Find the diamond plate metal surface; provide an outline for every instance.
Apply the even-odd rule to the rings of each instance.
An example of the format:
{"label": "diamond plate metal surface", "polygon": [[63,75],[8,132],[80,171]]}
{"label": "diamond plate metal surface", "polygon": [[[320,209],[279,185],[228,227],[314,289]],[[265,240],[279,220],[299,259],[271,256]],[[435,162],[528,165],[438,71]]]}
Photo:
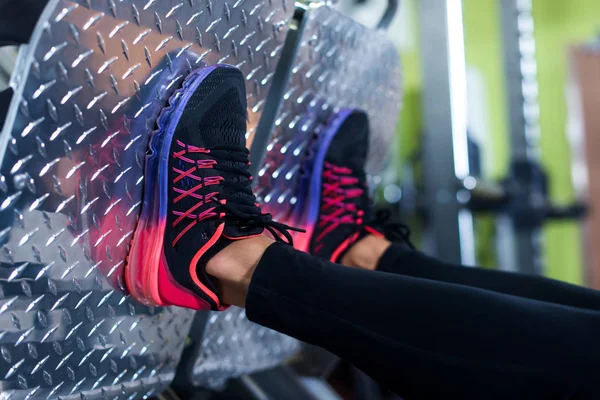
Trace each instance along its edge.
{"label": "diamond plate metal surface", "polygon": [[192,381],[194,385],[214,388],[218,388],[224,384],[227,379],[253,372],[270,368],[281,364],[299,351],[301,346],[297,340],[250,322],[248,320],[243,309],[233,307],[224,313],[211,313],[208,322],[200,351],[194,363],[192,374]]}
{"label": "diamond plate metal surface", "polygon": [[310,155],[311,145],[333,113],[342,108],[359,108],[367,112],[370,118],[371,132],[370,150],[367,171],[371,176],[381,171],[395,133],[401,105],[402,93],[402,82],[400,58],[394,45],[383,32],[371,30],[344,16],[327,6],[316,7],[312,5],[305,14],[305,23],[292,73],[276,120],[272,139],[268,146],[264,164],[259,172],[258,197],[262,200],[264,209],[273,214],[275,219],[286,222],[294,207],[301,207],[296,196],[305,161]]}
{"label": "diamond plate metal surface", "polygon": [[[216,63],[236,64],[247,77],[249,112],[249,143],[258,120],[293,9],[287,0],[260,1],[192,0],[51,0],[35,31],[30,45],[22,50],[11,82],[16,91],[0,141],[0,399],[47,399],[144,398],[160,392],[172,380],[194,313],[177,308],[151,308],[136,303],[123,292],[122,271],[129,243],[139,212],[147,141],[160,107],[192,69]],[[225,324],[220,329],[227,338],[233,328]]]}

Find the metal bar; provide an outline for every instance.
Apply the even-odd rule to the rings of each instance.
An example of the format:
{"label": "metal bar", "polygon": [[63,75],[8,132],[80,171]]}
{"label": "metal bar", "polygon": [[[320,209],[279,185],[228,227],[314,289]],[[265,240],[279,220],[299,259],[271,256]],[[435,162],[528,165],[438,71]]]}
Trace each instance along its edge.
{"label": "metal bar", "polygon": [[333,354],[319,347],[305,344],[301,353],[290,362],[290,367],[299,375],[310,377],[324,378],[328,377],[331,373],[339,364],[340,359]]}
{"label": "metal bar", "polygon": [[419,2],[420,10],[424,89],[423,93],[425,133],[423,142],[424,150],[425,195],[429,214],[429,237],[433,252],[442,260],[455,263],[474,264],[475,260],[473,227],[471,212],[462,208],[456,197],[458,181],[469,177],[467,132],[466,85],[466,74],[462,17],[462,2],[458,0],[423,0]]}
{"label": "metal bar", "polygon": [[[539,161],[539,142],[540,132],[537,75],[537,67],[535,55],[534,25],[531,0],[500,0],[499,5],[501,9],[502,27],[505,61],[506,85],[508,93],[508,104],[512,159],[515,163],[524,160]],[[542,273],[542,240],[539,228],[517,229],[509,218],[500,218],[498,225],[498,233],[512,239],[512,243],[505,242],[506,247],[497,253],[505,255],[499,260],[501,269],[529,273]],[[532,194],[539,191],[532,188],[524,187]],[[506,256],[512,252],[503,251],[509,248],[513,249],[512,256]]]}
{"label": "metal bar", "polygon": [[198,311],[195,315],[189,331],[181,358],[178,364],[175,376],[172,383],[173,388],[184,397],[188,396],[190,392],[196,390],[194,382],[194,373],[193,368],[202,350],[203,345],[202,340],[204,336],[207,324],[210,317],[210,312],[206,311]]}
{"label": "metal bar", "polygon": [[399,6],[399,0],[388,0],[387,3],[386,9],[384,13],[377,26],[378,29],[388,29],[396,14],[398,10]]}
{"label": "metal bar", "polygon": [[230,381],[226,390],[215,397],[222,400],[244,399],[253,400],[278,400],[282,399],[291,400],[317,400],[306,388],[300,380],[298,376],[288,367],[278,367],[273,369],[256,373],[251,375],[245,375],[235,380]]}
{"label": "metal bar", "polygon": [[534,24],[531,6],[531,0],[500,0],[499,4],[501,8],[503,45],[504,45],[506,81],[508,92],[508,104],[512,157],[522,159],[539,159],[539,149],[538,145],[540,138],[537,69],[535,53]]}
{"label": "metal bar", "polygon": [[[257,127],[251,150],[250,159],[252,165],[250,171],[254,177],[257,175],[260,168],[263,164],[267,146],[271,139],[274,129],[275,122],[282,102],[287,83],[290,79],[293,66],[300,42],[300,38],[304,23],[302,8],[298,7],[296,11],[294,19],[292,19],[281,54],[280,60],[275,71],[269,92],[261,118]],[[259,184],[257,180],[254,184]]]}

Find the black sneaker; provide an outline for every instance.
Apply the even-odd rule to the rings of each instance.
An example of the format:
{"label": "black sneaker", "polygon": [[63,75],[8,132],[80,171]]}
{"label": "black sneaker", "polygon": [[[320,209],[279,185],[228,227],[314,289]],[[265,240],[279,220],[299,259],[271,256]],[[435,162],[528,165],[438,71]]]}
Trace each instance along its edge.
{"label": "black sneaker", "polygon": [[335,115],[323,132],[318,144],[318,150],[310,167],[312,172],[302,195],[306,195],[304,219],[306,233],[295,239],[299,249],[334,262],[339,262],[347,250],[366,235],[386,236],[390,240],[405,243],[411,247],[408,230],[403,224],[393,224],[389,222],[389,213],[373,213],[366,182],[365,165],[367,160],[369,141],[369,125],[368,116],[363,111],[344,109]]}
{"label": "black sneaker", "polygon": [[278,241],[284,238],[291,243],[291,237],[285,226],[272,221],[270,214],[262,214],[251,189],[252,176],[249,172],[249,152],[245,145],[246,121],[246,98],[244,77],[238,69],[226,66],[212,66],[195,71],[185,81],[182,88],[173,95],[158,121],[158,128],[150,140],[151,153],[146,157],[145,190],[141,216],[132,243],[125,275],[127,285],[132,296],[142,303],[153,305],[173,305],[201,310],[222,310],[227,307],[220,302],[216,289],[204,269],[210,258],[234,241],[262,235],[264,229],[279,233],[273,235]]}

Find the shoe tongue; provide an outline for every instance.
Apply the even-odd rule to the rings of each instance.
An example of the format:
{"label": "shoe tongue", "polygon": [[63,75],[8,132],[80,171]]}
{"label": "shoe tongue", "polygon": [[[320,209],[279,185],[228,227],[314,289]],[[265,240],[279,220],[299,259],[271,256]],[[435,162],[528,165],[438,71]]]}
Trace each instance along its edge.
{"label": "shoe tongue", "polygon": [[[356,111],[342,110],[331,120],[329,125],[324,132],[325,137],[333,136],[327,148],[326,161],[338,167],[343,167],[351,170],[350,174],[339,173],[343,181],[350,177],[358,179],[358,184],[342,184],[343,189],[347,190],[346,195],[351,198],[343,199],[344,203],[355,203],[358,209],[368,213],[369,203],[364,170],[367,158],[369,139],[369,130],[368,117],[364,112]],[[336,260],[340,259],[344,253],[339,254],[335,253],[343,246],[349,245],[348,239],[358,240],[367,234],[355,223],[342,223],[326,236],[329,238],[323,240],[321,244],[312,242],[313,249],[328,259],[336,254]],[[363,191],[362,195],[354,198],[357,188]],[[363,221],[367,220],[368,215],[362,217]]]}
{"label": "shoe tongue", "polygon": [[237,91],[233,88],[224,94],[221,100],[204,113],[204,115],[200,122],[199,130],[201,130],[204,145],[209,148],[221,145],[245,146],[246,118],[246,112],[239,100]]}
{"label": "shoe tongue", "polygon": [[[246,110],[242,108],[236,91],[232,89],[225,94],[220,102],[214,105],[201,122],[202,136],[206,147],[210,148],[215,146],[230,145],[240,147],[245,147],[246,118]],[[232,188],[224,187],[224,191],[230,204],[244,213],[260,213],[254,205],[255,200],[254,196]],[[257,227],[248,230],[236,223],[226,223],[223,234],[227,237],[233,239],[256,235],[262,233],[263,228]],[[246,176],[235,172],[220,171],[225,181],[245,186],[248,180]],[[244,170],[248,168],[246,163],[220,159],[219,163],[225,166]],[[245,203],[252,204],[252,206],[239,206],[238,203]]]}
{"label": "shoe tongue", "polygon": [[[365,166],[367,161],[369,142],[369,122],[368,117],[363,111],[353,111],[348,115],[348,110],[339,113],[331,122],[331,129],[337,128],[327,151],[326,160],[334,165],[348,168],[352,171],[351,176],[358,179],[357,189],[363,190],[363,195],[352,200],[361,211],[368,212],[369,208],[369,203],[368,190],[366,182]],[[369,215],[364,215],[363,220],[368,221]],[[348,187],[344,187],[350,191],[354,189]],[[341,125],[338,119],[342,119]],[[353,226],[348,229],[354,228]]]}
{"label": "shoe tongue", "polygon": [[[369,140],[369,126],[368,117],[362,112],[354,112],[346,117],[336,131],[337,132],[332,139],[327,152],[327,160],[335,165],[347,167],[360,174],[361,181],[364,177],[364,170],[368,154]],[[331,128],[335,128],[338,118],[344,118],[344,114],[341,113],[331,121]]]}

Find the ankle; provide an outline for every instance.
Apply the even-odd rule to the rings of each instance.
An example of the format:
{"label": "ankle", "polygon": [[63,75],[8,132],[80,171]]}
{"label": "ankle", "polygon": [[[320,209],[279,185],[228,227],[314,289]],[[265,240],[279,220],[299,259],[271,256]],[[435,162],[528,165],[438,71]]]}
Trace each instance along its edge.
{"label": "ankle", "polygon": [[266,236],[260,236],[258,237],[236,241],[225,248],[209,260],[206,266],[206,272],[214,278],[222,303],[241,307],[245,307],[245,304],[249,286],[254,272],[264,252],[274,241]]}
{"label": "ankle", "polygon": [[391,245],[391,242],[382,237],[371,235],[367,235],[352,246],[340,260],[341,264],[348,266],[369,270],[375,270],[379,263],[380,258]]}

